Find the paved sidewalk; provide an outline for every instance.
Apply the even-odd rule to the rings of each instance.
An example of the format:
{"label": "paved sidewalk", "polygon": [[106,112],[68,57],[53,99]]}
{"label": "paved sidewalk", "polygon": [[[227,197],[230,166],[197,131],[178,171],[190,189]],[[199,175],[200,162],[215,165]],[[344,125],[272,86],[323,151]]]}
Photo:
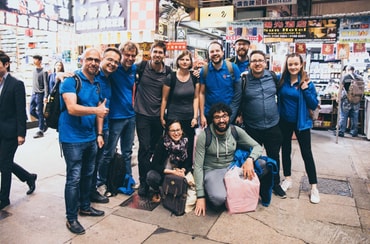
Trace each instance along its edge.
{"label": "paved sidewalk", "polygon": [[[231,215],[226,212],[220,213],[207,212],[207,217],[196,217],[193,212],[180,217],[173,216],[160,205],[151,211],[119,206],[130,197],[121,194],[111,198],[109,204],[94,204],[95,207],[106,212],[105,217],[79,217],[80,222],[86,229],[86,234],[80,236],[70,233],[65,226],[64,186],[65,180],[65,168],[64,159],[60,157],[60,151],[56,132],[49,129],[43,138],[35,139],[31,138],[37,129],[29,129],[26,144],[18,148],[15,161],[30,171],[38,174],[37,187],[34,194],[26,196],[27,186],[14,176],[11,193],[11,205],[0,212],[0,243],[12,244],[35,243],[169,243],[335,243],[370,243],[370,142],[362,137],[354,138],[347,136],[339,139],[337,145],[332,131],[312,130],[312,146],[318,174],[321,203],[314,205],[309,202],[309,187],[297,142],[293,141],[293,188],[287,192],[287,200],[273,196],[271,205],[266,208],[260,204],[255,212]],[[135,179],[137,179],[137,165],[133,169]],[[136,161],[137,143],[134,152],[134,161]]]}

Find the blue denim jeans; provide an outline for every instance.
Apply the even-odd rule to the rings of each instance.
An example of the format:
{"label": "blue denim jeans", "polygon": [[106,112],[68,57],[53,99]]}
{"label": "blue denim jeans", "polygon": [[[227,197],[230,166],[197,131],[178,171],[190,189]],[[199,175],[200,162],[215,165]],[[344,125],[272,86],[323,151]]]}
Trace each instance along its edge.
{"label": "blue denim jeans", "polygon": [[[92,179],[91,190],[91,194],[93,194],[96,190],[98,186],[101,186],[97,184],[99,176],[102,174],[101,170],[103,169],[102,165],[104,165],[104,152],[108,146],[109,132],[110,131],[107,130],[103,131],[104,137],[103,135],[104,144],[102,148],[97,148],[97,151],[95,164],[95,168]],[[105,173],[107,172],[102,172]]]}
{"label": "blue denim jeans", "polygon": [[359,115],[360,103],[356,104],[351,104],[345,96],[341,101],[341,110],[340,114],[339,131],[342,133],[344,133],[347,127],[347,121],[349,116],[350,120],[351,126],[350,130],[351,135],[357,135],[358,133],[358,119]]}
{"label": "blue denim jeans", "polygon": [[34,93],[33,95],[32,93],[30,104],[30,113],[33,117],[38,118],[38,126],[40,131],[44,131],[45,127],[44,117],[43,112],[44,105],[43,104],[44,97],[44,93]]}
{"label": "blue denim jeans", "polygon": [[104,151],[104,158],[103,163],[99,166],[98,180],[97,184],[98,186],[106,184],[109,167],[109,165],[112,160],[117,147],[118,140],[120,140],[120,147],[122,154],[122,156],[126,166],[126,174],[132,175],[131,163],[132,153],[132,149],[134,141],[135,135],[135,116],[127,119],[111,119],[109,122],[109,136],[107,146]]}
{"label": "blue denim jeans", "polygon": [[80,143],[61,143],[66,165],[66,173],[65,196],[66,216],[68,221],[72,221],[77,220],[78,209],[87,210],[90,208],[90,193],[92,178],[95,166],[95,162],[97,150],[97,144],[95,140],[90,142]]}

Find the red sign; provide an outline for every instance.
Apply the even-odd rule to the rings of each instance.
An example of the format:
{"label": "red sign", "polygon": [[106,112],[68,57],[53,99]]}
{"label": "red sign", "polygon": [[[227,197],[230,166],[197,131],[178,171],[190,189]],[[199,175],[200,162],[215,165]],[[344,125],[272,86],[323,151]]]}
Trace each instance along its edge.
{"label": "red sign", "polygon": [[171,51],[172,50],[186,50],[187,48],[187,42],[185,41],[181,42],[169,42],[166,44],[167,48],[167,50]]}
{"label": "red sign", "polygon": [[366,48],[365,43],[354,43],[353,46],[353,52],[356,53],[366,52]]}
{"label": "red sign", "polygon": [[295,52],[301,54],[306,54],[306,43],[296,43],[295,46]]}
{"label": "red sign", "polygon": [[333,55],[334,53],[334,44],[322,44],[321,53],[324,55]]}

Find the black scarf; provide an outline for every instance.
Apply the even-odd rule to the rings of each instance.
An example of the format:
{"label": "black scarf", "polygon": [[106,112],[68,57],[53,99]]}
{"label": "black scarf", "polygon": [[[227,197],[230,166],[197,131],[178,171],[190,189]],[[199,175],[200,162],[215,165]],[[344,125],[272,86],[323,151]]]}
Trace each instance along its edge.
{"label": "black scarf", "polygon": [[174,166],[178,166],[180,162],[184,162],[187,158],[188,156],[187,152],[188,138],[184,137],[183,137],[177,142],[173,141],[168,135],[164,135],[164,145],[166,149],[168,152],[168,157],[170,161],[170,163],[176,165]]}

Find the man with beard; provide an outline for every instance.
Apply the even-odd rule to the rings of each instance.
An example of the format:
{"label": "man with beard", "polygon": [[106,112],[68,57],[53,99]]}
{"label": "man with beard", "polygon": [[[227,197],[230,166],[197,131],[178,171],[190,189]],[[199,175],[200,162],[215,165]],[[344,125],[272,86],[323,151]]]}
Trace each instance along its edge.
{"label": "man with beard", "polygon": [[103,126],[103,120],[110,110],[105,106],[106,100],[102,101],[100,90],[96,76],[98,74],[101,57],[100,52],[96,49],[90,48],[85,50],[81,58],[82,66],[81,70],[76,71],[76,74],[81,81],[81,88],[77,95],[76,86],[76,80],[72,77],[68,77],[61,83],[60,90],[62,111],[60,115],[58,128],[59,130],[59,138],[66,164],[65,204],[66,208],[67,227],[72,233],[79,234],[84,234],[85,230],[77,219],[78,211],[81,216],[103,216],[104,212],[91,207],[90,198],[90,193],[93,174],[95,167],[95,163],[97,147],[101,148],[104,142],[97,132],[102,132]]}
{"label": "man with beard", "polygon": [[241,73],[242,73],[249,70],[249,63],[248,52],[250,44],[250,42],[248,39],[241,37],[242,38],[238,38],[235,42],[235,51],[237,56],[235,56],[229,59],[229,61],[235,63],[238,67]]}
{"label": "man with beard", "polygon": [[138,69],[139,80],[137,84],[137,89],[135,98],[134,109],[136,113],[136,128],[139,144],[138,156],[139,178],[140,184],[138,192],[139,196],[147,196],[149,188],[146,182],[146,177],[147,173],[150,169],[150,161],[158,141],[163,132],[163,128],[160,119],[160,110],[162,98],[162,87],[171,71],[170,67],[169,67],[164,64],[164,60],[166,53],[166,44],[163,42],[154,42],[150,50],[151,57],[151,61],[143,61],[137,65]]}
{"label": "man with beard", "polygon": [[233,137],[230,126],[230,118],[232,111],[228,105],[221,103],[216,103],[211,108],[209,112],[211,119],[210,129],[212,137],[210,145],[206,148],[206,132],[204,131],[198,136],[196,150],[194,168],[194,175],[196,187],[197,197],[195,212],[196,216],[205,215],[206,209],[206,197],[212,206],[218,209],[224,207],[226,199],[226,190],[224,182],[224,176],[227,171],[230,164],[233,160],[237,145],[243,148],[252,148],[251,153],[242,166],[243,174],[244,178],[252,179],[257,176],[254,171],[254,160],[261,156],[262,152],[262,147],[255,141],[242,129],[236,126],[235,127],[238,134],[238,139]]}
{"label": "man with beard", "polygon": [[205,67],[203,67],[200,73],[200,84],[199,105],[201,125],[202,127],[206,127],[207,123],[207,119],[211,120],[212,118],[207,118],[210,107],[216,103],[222,102],[230,106],[233,112],[230,118],[230,122],[234,121],[238,110],[241,97],[241,91],[240,72],[236,64],[232,63],[233,74],[230,73],[226,63],[230,61],[224,61],[224,55],[223,46],[217,40],[210,43],[208,50],[208,54],[210,61],[207,65],[207,72],[206,76],[204,75]]}

